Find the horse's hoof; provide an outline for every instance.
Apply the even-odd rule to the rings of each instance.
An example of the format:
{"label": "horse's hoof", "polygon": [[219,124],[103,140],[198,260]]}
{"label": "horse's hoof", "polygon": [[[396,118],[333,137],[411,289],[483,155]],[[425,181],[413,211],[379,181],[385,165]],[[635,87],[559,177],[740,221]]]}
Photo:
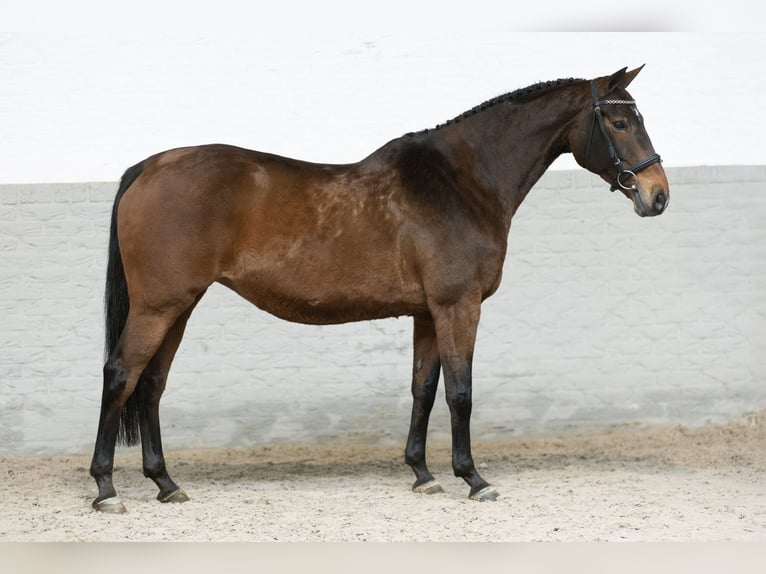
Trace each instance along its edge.
{"label": "horse's hoof", "polygon": [[418,486],[413,486],[413,492],[420,494],[429,494],[443,493],[444,491],[441,485],[435,480],[432,480],[428,482]]}
{"label": "horse's hoof", "polygon": [[177,503],[185,502],[190,500],[189,496],[180,488],[168,494],[162,493],[158,494],[157,498],[160,502],[164,503],[179,502]]}
{"label": "horse's hoof", "polygon": [[481,502],[488,501],[496,501],[499,496],[498,492],[493,486],[488,486],[469,496],[470,499]]}
{"label": "horse's hoof", "polygon": [[122,514],[127,512],[126,508],[119,497],[110,497],[99,501],[97,499],[93,501],[92,506],[95,510],[106,513],[113,514]]}

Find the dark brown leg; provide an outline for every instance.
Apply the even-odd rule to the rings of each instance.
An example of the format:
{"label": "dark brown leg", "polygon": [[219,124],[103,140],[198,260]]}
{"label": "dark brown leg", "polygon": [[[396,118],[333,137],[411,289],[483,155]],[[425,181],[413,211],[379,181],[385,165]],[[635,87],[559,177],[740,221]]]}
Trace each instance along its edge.
{"label": "dark brown leg", "polygon": [[153,480],[160,491],[157,497],[161,502],[185,502],[189,499],[185,492],[171,479],[167,471],[162,446],[159,415],[159,402],[166,385],[169,370],[181,341],[188,320],[194,308],[202,295],[200,295],[192,306],[179,316],[167,334],[162,345],[145,369],[140,382],[143,395],[140,425],[144,476]]}
{"label": "dark brown leg", "polygon": [[98,494],[93,503],[94,508],[101,511],[115,513],[125,512],[125,507],[118,497],[112,481],[115,448],[121,412],[128,398],[134,391],[138,381],[146,366],[164,340],[169,328],[173,325],[180,312],[172,310],[166,310],[162,312],[135,309],[131,308],[125,328],[115,349],[104,365],[104,381],[100,416],[98,430],[90,472],[98,485]]}
{"label": "dark brown leg", "polygon": [[495,500],[499,493],[477,473],[471,452],[470,431],[470,419],[472,407],[472,364],[473,352],[480,314],[480,298],[475,300],[448,306],[436,306],[432,309],[443,370],[446,395],[451,417],[452,447],[452,463],[455,476],[463,478],[470,487],[469,497],[475,500]]}
{"label": "dark brown leg", "polygon": [[405,462],[411,466],[416,476],[416,480],[412,487],[415,492],[431,494],[444,491],[426,467],[426,444],[428,423],[437,390],[441,365],[433,322],[430,317],[415,317],[414,322],[414,351],[412,389],[413,403],[410,428],[405,453]]}
{"label": "dark brown leg", "polygon": [[133,391],[128,382],[128,374],[122,366],[122,362],[118,355],[114,355],[106,361],[103,370],[103,386],[101,408],[96,441],[90,471],[97,484],[98,490],[97,498],[93,502],[93,507],[98,510],[111,513],[122,513],[126,511],[113,486],[112,478],[114,455],[121,411],[128,393]]}

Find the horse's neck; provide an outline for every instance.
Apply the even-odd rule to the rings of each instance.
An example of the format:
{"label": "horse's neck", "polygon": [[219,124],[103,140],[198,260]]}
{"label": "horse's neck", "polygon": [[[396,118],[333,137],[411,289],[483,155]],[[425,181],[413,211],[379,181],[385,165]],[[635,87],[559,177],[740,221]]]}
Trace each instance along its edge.
{"label": "horse's neck", "polygon": [[[473,117],[467,118],[449,136],[453,148],[471,149],[473,178],[503,205],[503,224],[509,229],[512,217],[533,186],[558,156],[569,151],[567,136],[574,118],[582,109],[583,104],[563,90],[557,96],[549,95],[521,104],[500,104]],[[556,103],[544,100],[556,96]],[[456,157],[457,162],[468,164]]]}

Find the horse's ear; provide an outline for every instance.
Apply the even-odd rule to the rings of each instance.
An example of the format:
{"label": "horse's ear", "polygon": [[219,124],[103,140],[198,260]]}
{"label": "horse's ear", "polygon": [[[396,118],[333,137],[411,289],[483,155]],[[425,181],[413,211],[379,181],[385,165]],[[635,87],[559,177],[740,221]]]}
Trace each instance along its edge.
{"label": "horse's ear", "polygon": [[623,68],[612,75],[609,79],[608,88],[610,92],[617,87],[627,88],[628,86],[643,68],[645,64],[631,71],[627,71],[627,67]]}

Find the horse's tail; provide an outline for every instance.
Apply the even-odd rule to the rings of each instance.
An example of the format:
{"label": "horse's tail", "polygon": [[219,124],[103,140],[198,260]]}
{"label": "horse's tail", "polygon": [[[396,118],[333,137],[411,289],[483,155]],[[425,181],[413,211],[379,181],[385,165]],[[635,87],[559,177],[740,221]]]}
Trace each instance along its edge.
{"label": "horse's tail", "polygon": [[[144,170],[145,161],[129,168],[123,175],[112,208],[104,303],[105,307],[105,352],[107,361],[112,354],[124,329],[130,307],[126,278],[117,235],[117,214],[120,201],[124,194]],[[140,385],[137,385],[135,391],[128,399],[122,411],[118,431],[118,441],[127,445],[139,444],[139,414],[141,406],[141,398]]]}

